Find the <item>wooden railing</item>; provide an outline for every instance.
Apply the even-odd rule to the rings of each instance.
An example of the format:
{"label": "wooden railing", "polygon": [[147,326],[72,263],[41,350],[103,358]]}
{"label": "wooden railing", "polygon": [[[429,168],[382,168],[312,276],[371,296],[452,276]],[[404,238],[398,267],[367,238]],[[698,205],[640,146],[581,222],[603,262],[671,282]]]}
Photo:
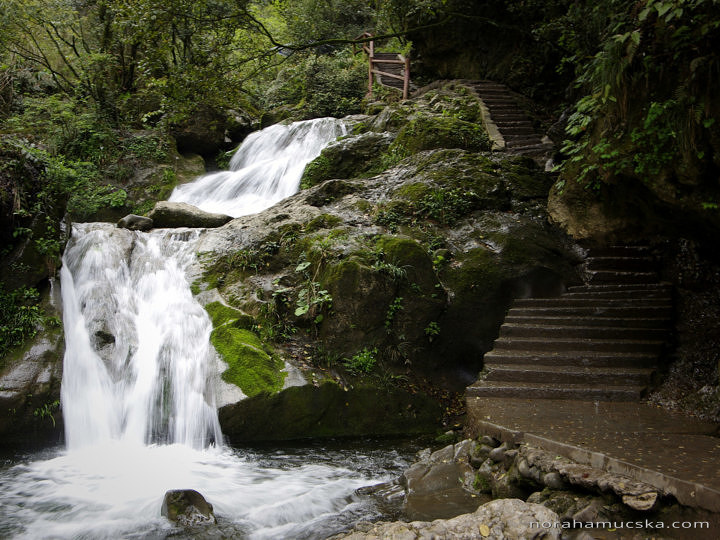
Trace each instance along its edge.
{"label": "wooden railing", "polygon": [[[410,59],[400,54],[394,53],[375,53],[374,40],[370,39],[363,43],[362,49],[368,56],[369,67],[368,68],[368,95],[372,97],[373,81],[375,78],[379,84],[395,88],[402,91],[403,99],[407,99],[409,94],[410,80]],[[372,34],[366,32],[355,39],[362,39],[373,38]]]}

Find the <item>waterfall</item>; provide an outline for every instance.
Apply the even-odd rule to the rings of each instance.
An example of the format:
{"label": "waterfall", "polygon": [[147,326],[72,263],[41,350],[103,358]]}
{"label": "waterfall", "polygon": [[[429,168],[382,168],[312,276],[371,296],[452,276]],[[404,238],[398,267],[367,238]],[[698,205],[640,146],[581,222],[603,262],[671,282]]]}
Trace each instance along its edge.
{"label": "waterfall", "polygon": [[209,212],[223,213],[235,217],[260,212],[296,192],[306,165],[318,156],[323,148],[346,132],[344,121],[332,118],[322,118],[286,125],[274,125],[249,135],[230,161],[230,170],[206,175],[189,184],[178,186],[170,196],[169,201],[188,203]]}
{"label": "waterfall", "polygon": [[[66,348],[61,395],[67,446],[6,467],[0,465],[0,539],[54,539],[177,538],[178,530],[159,514],[165,490],[193,488],[201,492],[213,505],[224,529],[212,531],[207,537],[314,539],[337,533],[359,519],[381,517],[370,501],[354,494],[358,487],[389,480],[388,467],[398,472],[408,462],[385,450],[331,452],[326,448],[258,453],[223,446],[214,394],[217,372],[215,354],[209,343],[211,323],[205,310],[193,299],[187,276],[202,229],[161,229],[146,233],[119,229],[108,223],[76,224],[64,254],[61,277]],[[341,122],[331,118],[269,128],[249,137],[233,159],[233,171],[206,176],[176,191],[172,200],[185,200],[206,209],[234,214],[258,212],[296,190],[305,164],[344,129]]]}
{"label": "waterfall", "polygon": [[66,349],[61,399],[63,408],[69,449],[116,440],[134,443],[179,443],[200,448],[221,439],[210,378],[213,356],[209,344],[211,324],[207,313],[193,298],[184,273],[194,257],[194,244],[200,233],[196,230],[160,230],[148,234],[119,229],[107,224],[75,225],[73,238],[66,249],[61,276],[66,334]]}

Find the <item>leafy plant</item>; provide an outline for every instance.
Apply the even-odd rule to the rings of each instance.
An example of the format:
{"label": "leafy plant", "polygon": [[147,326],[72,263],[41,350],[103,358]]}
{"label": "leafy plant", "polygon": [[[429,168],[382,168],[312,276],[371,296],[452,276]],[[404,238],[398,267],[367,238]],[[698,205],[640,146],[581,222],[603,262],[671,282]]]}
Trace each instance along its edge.
{"label": "leafy plant", "polygon": [[5,356],[10,349],[20,345],[26,340],[33,337],[37,334],[38,327],[43,321],[43,312],[38,304],[39,296],[37,290],[29,288],[22,288],[11,291],[7,291],[2,283],[0,283],[0,304],[3,308],[0,312],[0,357]]}
{"label": "leafy plant", "polygon": [[343,364],[349,373],[353,375],[368,374],[374,369],[377,363],[377,355],[378,351],[377,348],[367,349],[369,348],[365,348],[356,354],[352,358],[344,360]]}
{"label": "leafy plant", "polygon": [[438,323],[432,320],[424,330],[425,335],[427,336],[429,341],[432,342],[434,338],[440,335],[440,327]]}
{"label": "leafy plant", "polygon": [[41,407],[34,409],[34,416],[41,418],[39,419],[50,418],[53,427],[56,427],[56,422],[54,417],[53,412],[59,409],[60,405],[60,400],[56,400],[52,402],[43,404]]}
{"label": "leafy plant", "polygon": [[385,321],[384,323],[387,333],[391,333],[392,329],[393,323],[398,312],[404,309],[402,303],[404,298],[400,297],[396,297],[390,304],[386,313]]}

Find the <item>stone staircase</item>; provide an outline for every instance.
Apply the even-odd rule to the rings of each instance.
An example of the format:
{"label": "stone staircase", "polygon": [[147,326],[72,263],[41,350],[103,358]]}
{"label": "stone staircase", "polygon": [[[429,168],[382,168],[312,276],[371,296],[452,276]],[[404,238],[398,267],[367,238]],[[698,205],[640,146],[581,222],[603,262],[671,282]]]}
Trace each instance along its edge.
{"label": "stone staircase", "polygon": [[467,389],[466,397],[512,397],[531,398],[628,401],[640,400],[647,391],[670,330],[672,313],[672,291],[669,284],[659,282],[652,253],[648,247],[620,246],[591,252],[585,263],[586,285],[570,287],[565,294],[554,298],[533,298],[516,300],[508,312],[493,349],[484,356],[485,367],[480,379]]}
{"label": "stone staircase", "polygon": [[552,149],[552,143],[535,130],[529,117],[521,108],[511,91],[504,85],[490,81],[460,81],[466,86],[473,90],[486,106],[490,121],[495,125],[502,139],[500,146],[511,153],[536,155],[545,153]]}

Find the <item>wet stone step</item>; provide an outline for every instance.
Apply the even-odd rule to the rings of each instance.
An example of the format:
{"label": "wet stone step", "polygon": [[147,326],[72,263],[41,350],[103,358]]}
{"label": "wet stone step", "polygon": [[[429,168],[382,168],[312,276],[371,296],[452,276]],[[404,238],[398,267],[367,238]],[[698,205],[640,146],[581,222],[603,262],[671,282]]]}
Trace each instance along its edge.
{"label": "wet stone step", "polygon": [[529,399],[566,399],[612,401],[636,401],[641,399],[645,391],[644,387],[593,386],[565,384],[551,384],[537,385],[518,383],[509,383],[488,381],[476,383],[466,389],[466,397],[513,397]]}
{"label": "wet stone step", "polygon": [[504,338],[563,338],[623,340],[627,339],[634,340],[661,340],[668,332],[662,328],[630,328],[615,326],[547,326],[536,324],[516,324],[507,322],[500,327],[500,336]]}
{"label": "wet stone step", "polygon": [[659,354],[663,346],[663,341],[657,340],[615,339],[594,339],[572,338],[555,339],[538,337],[532,338],[510,338],[500,337],[494,343],[495,350],[527,350],[550,351],[587,351],[610,352],[642,352]]}
{"label": "wet stone step", "polygon": [[656,355],[649,353],[608,352],[586,351],[566,351],[562,352],[554,351],[520,350],[494,350],[485,354],[484,361],[486,366],[517,364],[521,365],[534,364],[546,366],[577,367],[611,367],[642,368],[654,368],[657,363]]}
{"label": "wet stone step", "polygon": [[671,294],[672,286],[668,283],[650,283],[648,284],[610,284],[592,285],[572,286],[568,287],[568,292],[593,292],[624,291],[651,291],[664,290]]}
{"label": "wet stone step", "polygon": [[513,307],[576,307],[581,308],[604,307],[627,307],[629,308],[641,306],[646,307],[663,306],[669,308],[666,300],[662,298],[651,298],[643,299],[639,302],[640,299],[631,298],[623,299],[601,298],[575,298],[562,296],[551,298],[536,298],[518,299],[514,301]]}
{"label": "wet stone step", "polygon": [[588,282],[590,284],[594,284],[611,283],[615,284],[620,283],[650,283],[658,281],[658,277],[656,273],[652,272],[627,272],[605,271],[597,271],[593,272],[589,272],[590,276]]}
{"label": "wet stone step", "polygon": [[620,317],[614,318],[610,317],[578,316],[555,316],[521,315],[508,315],[505,319],[504,324],[525,325],[539,325],[546,326],[571,327],[575,326],[582,327],[615,327],[647,329],[665,329],[669,324],[670,319],[661,317],[645,318]]}
{"label": "wet stone step", "polygon": [[622,245],[624,246],[613,246],[602,248],[596,248],[591,250],[590,255],[592,257],[624,257],[628,256],[632,257],[643,256],[648,256],[652,255],[652,251],[649,247],[644,245],[640,246]]}
{"label": "wet stone step", "polygon": [[565,293],[560,297],[571,299],[631,299],[656,298],[666,299],[670,305],[672,298],[670,289],[649,289],[647,290],[617,290],[574,292]]}
{"label": "wet stone step", "polygon": [[489,370],[482,381],[527,382],[532,383],[561,383],[595,385],[628,386],[644,386],[649,384],[654,370],[637,368],[612,368],[561,366],[516,365],[497,365],[489,366]]}
{"label": "wet stone step", "polygon": [[656,265],[656,260],[652,257],[590,257],[586,259],[586,269],[591,270],[638,271],[646,271],[653,270]]}
{"label": "wet stone step", "polygon": [[672,313],[670,305],[666,304],[657,306],[637,305],[625,301],[624,306],[584,306],[580,304],[573,306],[553,305],[555,306],[514,307],[509,310],[508,314],[514,316],[536,317],[534,316],[549,317],[586,317],[609,318],[658,318],[670,320]]}

